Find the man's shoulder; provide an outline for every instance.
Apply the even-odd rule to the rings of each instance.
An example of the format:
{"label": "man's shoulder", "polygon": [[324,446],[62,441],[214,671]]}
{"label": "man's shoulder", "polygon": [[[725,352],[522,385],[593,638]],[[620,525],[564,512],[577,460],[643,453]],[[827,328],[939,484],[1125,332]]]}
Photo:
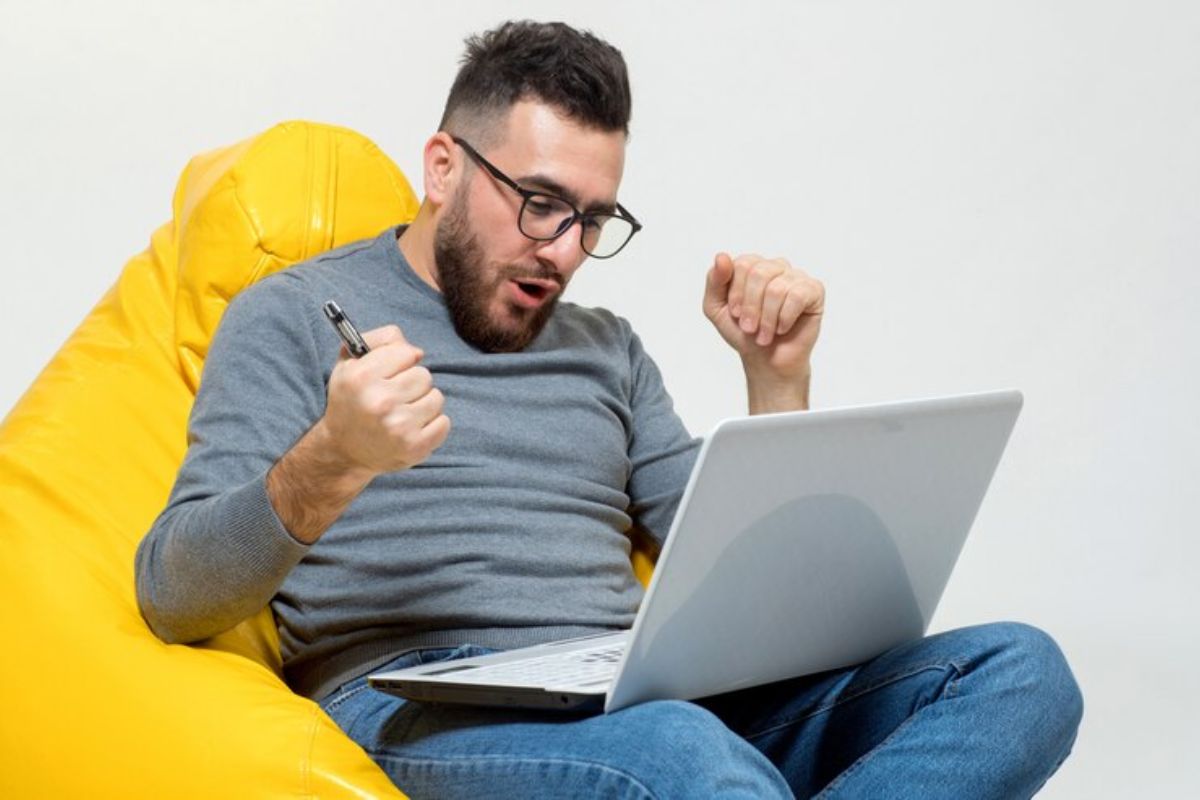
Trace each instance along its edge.
{"label": "man's shoulder", "polygon": [[296,263],[289,270],[299,270],[303,273],[312,272],[318,272],[329,269],[340,262],[353,261],[364,259],[376,259],[382,254],[378,251],[381,237],[387,235],[394,242],[393,228],[388,228],[385,232],[352,242],[344,244],[338,247],[319,254],[305,261]]}
{"label": "man's shoulder", "polygon": [[294,264],[271,274],[246,287],[234,300],[241,300],[243,305],[252,300],[255,305],[294,300],[297,295],[304,296],[328,291],[336,283],[336,276],[339,272],[369,267],[372,262],[378,260],[377,247],[379,236],[374,236],[343,245]]}
{"label": "man's shoulder", "polygon": [[339,246],[297,263],[270,276],[266,280],[310,282],[327,280],[330,273],[341,270],[352,269],[386,260],[380,246],[380,234]]}

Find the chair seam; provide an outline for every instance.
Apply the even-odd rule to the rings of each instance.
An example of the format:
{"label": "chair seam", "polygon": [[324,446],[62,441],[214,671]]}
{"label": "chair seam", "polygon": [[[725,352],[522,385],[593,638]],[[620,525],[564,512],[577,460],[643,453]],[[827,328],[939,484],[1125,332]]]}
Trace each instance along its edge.
{"label": "chair seam", "polygon": [[321,708],[313,702],[310,714],[310,726],[307,751],[302,756],[300,767],[302,796],[309,798],[316,797],[312,784],[312,763],[314,755],[317,735],[320,723]]}

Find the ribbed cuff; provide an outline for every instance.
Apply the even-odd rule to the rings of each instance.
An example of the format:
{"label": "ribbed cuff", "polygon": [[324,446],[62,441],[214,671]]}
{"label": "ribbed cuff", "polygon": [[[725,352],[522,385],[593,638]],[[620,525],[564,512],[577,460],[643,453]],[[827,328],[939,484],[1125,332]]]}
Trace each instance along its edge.
{"label": "ribbed cuff", "polygon": [[309,551],[310,546],[296,540],[286,529],[268,499],[265,473],[227,495],[225,507],[225,518],[219,529],[229,551],[247,572],[255,574],[277,586]]}

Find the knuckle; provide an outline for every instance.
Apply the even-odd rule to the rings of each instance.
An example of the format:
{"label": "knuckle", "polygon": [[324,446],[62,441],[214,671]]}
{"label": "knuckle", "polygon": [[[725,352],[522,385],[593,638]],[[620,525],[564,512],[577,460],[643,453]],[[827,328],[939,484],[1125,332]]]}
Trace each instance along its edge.
{"label": "knuckle", "polygon": [[404,445],[408,445],[414,437],[418,430],[411,415],[407,413],[402,413],[394,416],[389,427],[392,436]]}
{"label": "knuckle", "polygon": [[345,362],[339,366],[336,375],[330,377],[332,383],[335,379],[340,384],[354,391],[359,392],[365,391],[369,384],[369,377],[365,371],[358,368],[358,362]]}
{"label": "knuckle", "polygon": [[360,372],[352,376],[349,385],[358,396],[362,397],[365,403],[367,398],[376,396],[376,384],[371,375],[364,372]]}
{"label": "knuckle", "polygon": [[339,392],[351,385],[349,375],[345,368],[346,364],[338,364],[330,373],[328,389],[328,394]]}
{"label": "knuckle", "polygon": [[752,274],[752,279],[756,280],[759,284],[768,285],[774,283],[780,276],[784,274],[783,270],[767,263],[756,265]]}
{"label": "knuckle", "polygon": [[364,395],[362,402],[362,406],[365,411],[372,416],[380,418],[385,418],[394,410],[394,404],[391,397],[387,393],[380,391],[374,391]]}
{"label": "knuckle", "polygon": [[433,385],[433,379],[432,374],[427,368],[420,366],[415,366],[409,369],[409,377],[414,383],[419,390],[428,391]]}

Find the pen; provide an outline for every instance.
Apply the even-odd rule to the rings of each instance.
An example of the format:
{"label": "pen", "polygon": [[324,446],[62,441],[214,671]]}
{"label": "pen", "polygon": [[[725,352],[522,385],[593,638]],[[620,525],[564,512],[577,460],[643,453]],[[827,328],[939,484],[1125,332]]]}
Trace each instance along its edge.
{"label": "pen", "polygon": [[360,358],[368,353],[369,349],[358,330],[335,301],[329,300],[323,304],[323,310],[353,358]]}

